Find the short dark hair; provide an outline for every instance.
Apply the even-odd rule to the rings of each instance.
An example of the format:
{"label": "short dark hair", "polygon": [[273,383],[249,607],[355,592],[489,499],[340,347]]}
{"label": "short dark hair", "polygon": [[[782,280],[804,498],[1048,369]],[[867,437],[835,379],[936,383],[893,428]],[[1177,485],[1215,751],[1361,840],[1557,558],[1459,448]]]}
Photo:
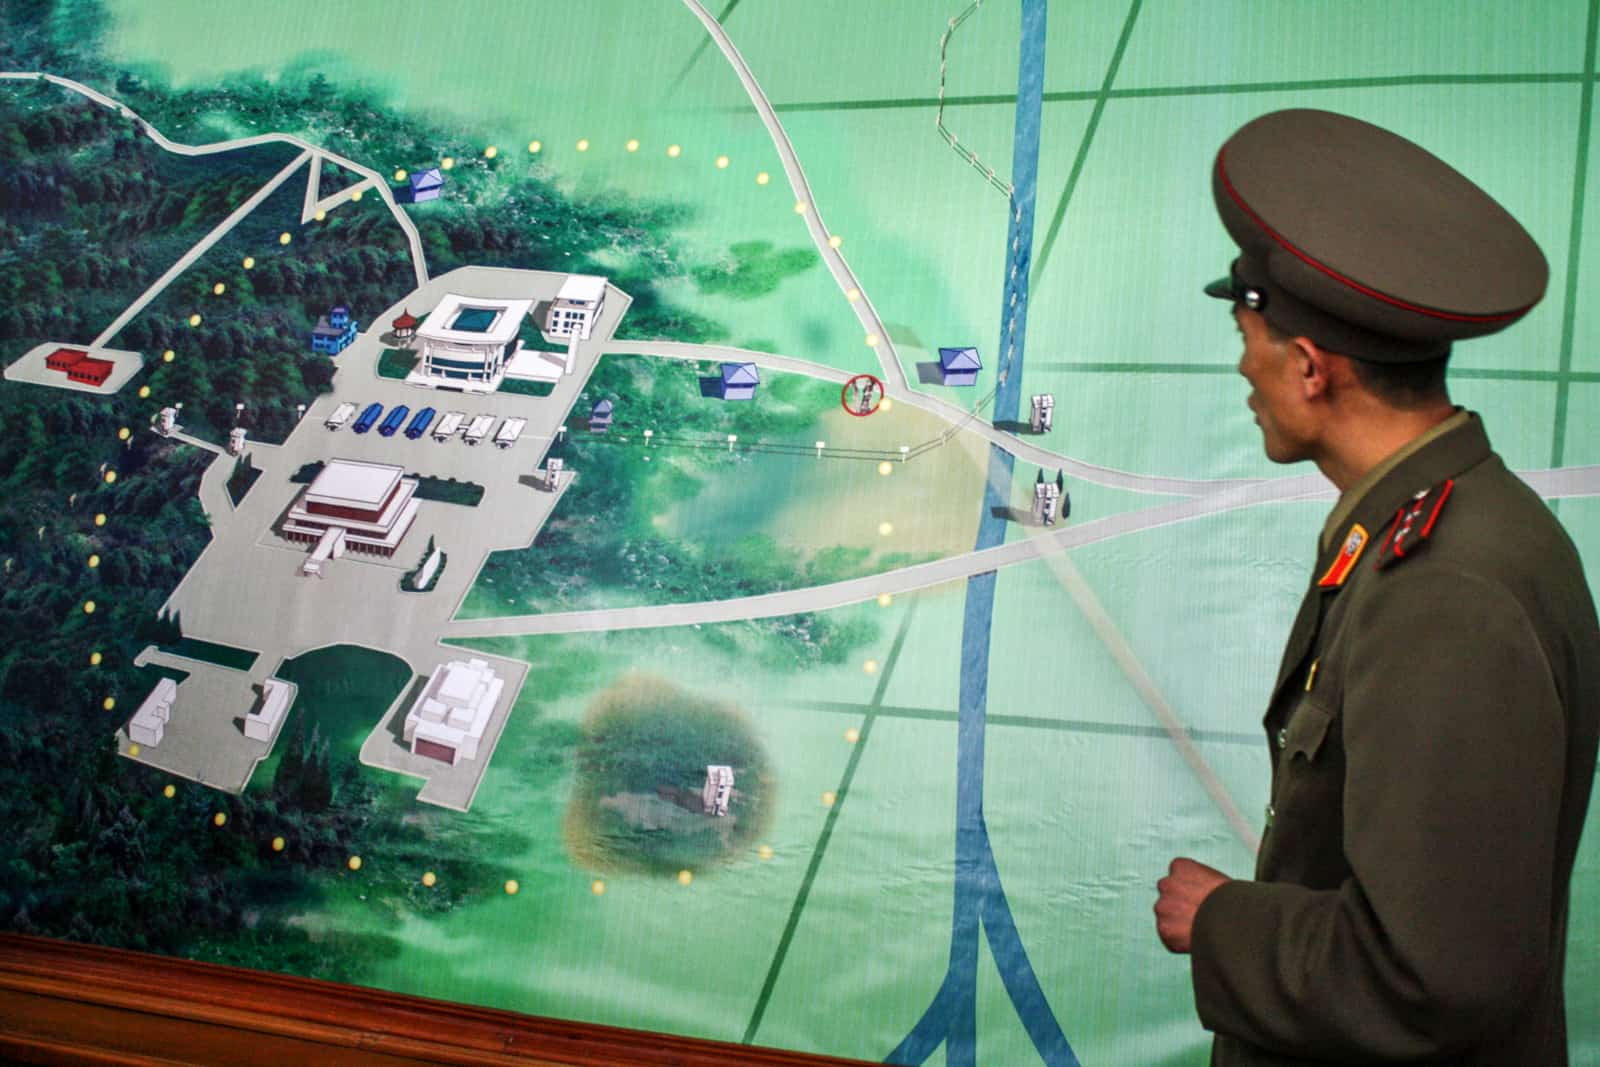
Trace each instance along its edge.
{"label": "short dark hair", "polygon": [[[1355,377],[1364,389],[1389,406],[1401,410],[1412,410],[1448,399],[1445,377],[1450,352],[1447,348],[1444,355],[1433,359],[1407,363],[1378,363],[1347,357]],[[1292,336],[1266,321],[1268,337],[1279,343],[1290,341]]]}

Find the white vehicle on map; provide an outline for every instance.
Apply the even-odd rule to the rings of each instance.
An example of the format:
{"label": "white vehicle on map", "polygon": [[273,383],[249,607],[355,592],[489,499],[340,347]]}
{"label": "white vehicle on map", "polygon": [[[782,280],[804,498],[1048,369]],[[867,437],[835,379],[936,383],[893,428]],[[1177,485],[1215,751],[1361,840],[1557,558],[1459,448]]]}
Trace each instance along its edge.
{"label": "white vehicle on map", "polygon": [[465,417],[464,413],[457,411],[445,414],[435,426],[432,432],[433,437],[438,441],[444,441],[455,435],[460,429]]}
{"label": "white vehicle on map", "polygon": [[324,423],[329,430],[336,430],[341,428],[349,421],[356,411],[357,407],[354,403],[346,402],[340,404],[328,417]]}
{"label": "white vehicle on map", "polygon": [[464,433],[464,439],[468,445],[476,445],[486,438],[494,425],[495,417],[491,415],[480,415],[473,418]]}
{"label": "white vehicle on map", "polygon": [[507,418],[501,425],[495,437],[494,442],[496,446],[503,449],[511,447],[519,438],[528,420],[520,418]]}

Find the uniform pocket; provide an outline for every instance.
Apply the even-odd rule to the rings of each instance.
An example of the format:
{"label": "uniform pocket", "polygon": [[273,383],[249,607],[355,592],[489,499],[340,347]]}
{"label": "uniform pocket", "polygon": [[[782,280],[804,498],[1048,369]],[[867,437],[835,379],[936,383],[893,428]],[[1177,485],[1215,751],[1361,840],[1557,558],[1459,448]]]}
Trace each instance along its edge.
{"label": "uniform pocket", "polygon": [[1307,700],[1297,707],[1286,726],[1284,745],[1284,758],[1291,762],[1298,757],[1302,757],[1308,762],[1315,762],[1325,743],[1333,717],[1332,712]]}

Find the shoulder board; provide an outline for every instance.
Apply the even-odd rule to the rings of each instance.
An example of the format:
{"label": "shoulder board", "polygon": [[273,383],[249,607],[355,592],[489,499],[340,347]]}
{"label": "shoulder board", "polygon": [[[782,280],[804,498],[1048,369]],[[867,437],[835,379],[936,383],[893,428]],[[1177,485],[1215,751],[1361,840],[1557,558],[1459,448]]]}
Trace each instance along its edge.
{"label": "shoulder board", "polygon": [[1410,501],[1399,508],[1377,559],[1376,567],[1381,570],[1405,558],[1423,545],[1433,532],[1441,511],[1453,488],[1453,478],[1415,493]]}

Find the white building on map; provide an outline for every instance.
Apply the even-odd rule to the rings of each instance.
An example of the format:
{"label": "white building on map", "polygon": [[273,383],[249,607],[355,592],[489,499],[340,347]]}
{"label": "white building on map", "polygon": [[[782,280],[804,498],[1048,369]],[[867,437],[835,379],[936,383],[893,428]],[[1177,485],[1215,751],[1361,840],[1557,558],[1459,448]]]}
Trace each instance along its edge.
{"label": "white building on map", "polygon": [[474,658],[466,661],[450,661],[435,668],[427,684],[406,715],[402,736],[414,754],[429,757],[454,765],[461,759],[476,759],[479,744],[495,712],[504,684],[484,660]]}
{"label": "white building on map", "polygon": [[172,678],[162,678],[141,704],[128,724],[128,734],[132,742],[149,747],[156,747],[163,739],[165,726],[170,720],[172,707],[177,697],[177,684]]}
{"label": "white building on map", "polygon": [[415,520],[418,508],[416,479],[403,477],[404,467],[347,460],[331,459],[290,508],[279,532],[288,540],[317,545],[323,559],[341,554],[343,549],[386,557],[391,556]]}
{"label": "white building on map", "polygon": [[603,309],[607,281],[605,277],[573,274],[568,276],[546,314],[543,330],[546,339],[553,342],[574,337],[587,341]]}
{"label": "white building on map", "polygon": [[706,780],[703,787],[702,800],[705,814],[721,817],[728,815],[734,780],[733,767],[726,765],[707,765],[706,770]]}
{"label": "white building on map", "polygon": [[502,382],[506,366],[523,346],[519,336],[523,322],[534,304],[531,300],[487,298],[447,294],[416,331],[413,346],[422,356],[416,368],[407,377],[407,383],[437,388],[441,386],[473,392],[494,392]]}

